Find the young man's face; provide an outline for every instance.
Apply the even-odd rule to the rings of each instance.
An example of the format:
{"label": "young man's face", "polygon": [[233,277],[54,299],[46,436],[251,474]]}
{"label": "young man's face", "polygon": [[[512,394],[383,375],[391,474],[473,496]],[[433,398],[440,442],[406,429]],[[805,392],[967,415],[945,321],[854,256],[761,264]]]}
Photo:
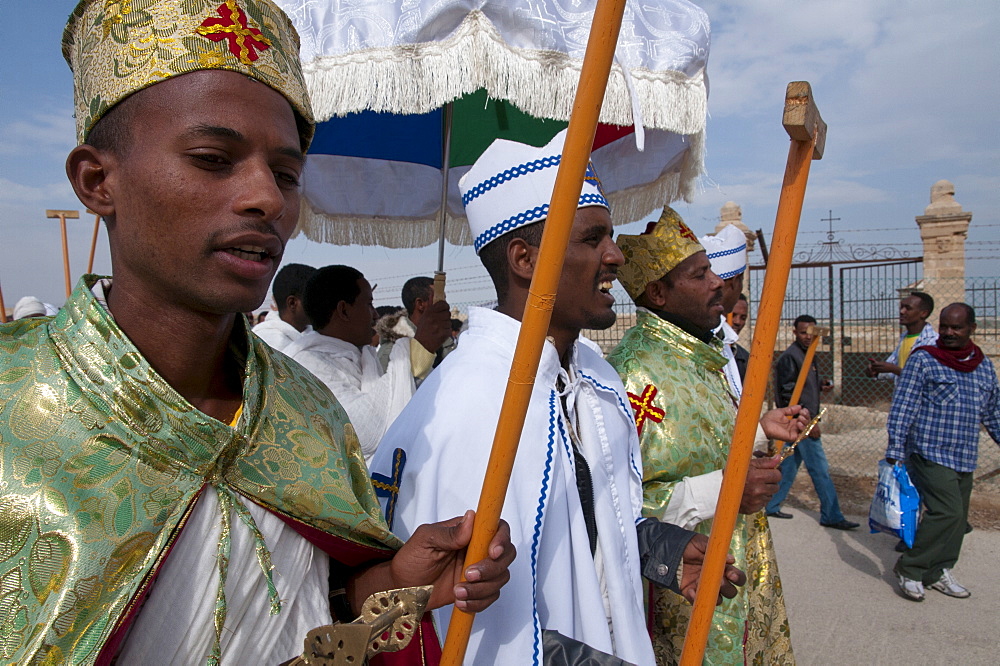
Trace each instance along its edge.
{"label": "young man's face", "polygon": [[705,330],[713,330],[719,326],[721,317],[724,312],[723,299],[723,280],[711,270],[711,264],[705,252],[701,251],[689,256],[668,273],[669,279],[666,283],[665,300],[662,309],[666,312],[680,316]]}
{"label": "young man's face", "polygon": [[370,283],[364,278],[360,278],[357,282],[360,291],[353,304],[345,304],[348,317],[348,325],[344,329],[347,336],[345,340],[360,347],[371,344],[375,331],[374,326],[378,319],[378,315],[373,304],[373,293]]}
{"label": "young man's face", "polygon": [[815,324],[804,322],[800,322],[793,327],[793,332],[795,340],[803,349],[807,349],[813,340],[814,336],[808,332],[809,328]]}
{"label": "young man's face", "polygon": [[614,241],[610,213],[602,207],[578,208],[571,232],[549,330],[579,331],[585,329],[605,329],[614,324],[616,317],[613,307],[616,299],[609,293],[619,268],[624,262],[624,257]]}
{"label": "young man's face", "polygon": [[924,310],[918,297],[914,296],[909,296],[901,299],[899,310],[899,323],[903,326],[908,326],[917,323],[923,323],[929,314]]}
{"label": "young man's face", "polygon": [[967,314],[964,308],[948,306],[941,311],[939,322],[939,342],[943,348],[955,350],[962,349],[967,345],[976,329],[976,324],[968,322]]}
{"label": "young man's face", "polygon": [[733,308],[732,313],[732,327],[737,334],[741,332],[745,326],[748,318],[748,305],[747,301],[739,299]]}
{"label": "young man's face", "polygon": [[299,180],[304,161],[293,111],[288,101],[273,89],[236,72],[198,70],[143,89],[131,130],[131,142],[121,155],[110,155],[106,183],[113,211],[108,224],[116,283],[140,297],[205,313],[226,314],[255,309],[263,301],[288,239],[295,226],[299,208]]}

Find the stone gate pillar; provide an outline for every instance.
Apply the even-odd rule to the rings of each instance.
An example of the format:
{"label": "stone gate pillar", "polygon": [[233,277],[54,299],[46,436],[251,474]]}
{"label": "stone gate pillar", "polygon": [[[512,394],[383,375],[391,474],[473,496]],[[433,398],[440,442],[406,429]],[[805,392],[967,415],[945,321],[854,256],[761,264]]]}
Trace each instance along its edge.
{"label": "stone gate pillar", "polygon": [[749,229],[742,221],[742,214],[740,206],[734,202],[728,201],[720,210],[720,221],[716,226],[714,232],[716,235],[724,227],[731,224],[735,226],[743,233],[747,240],[747,248],[748,252],[753,251],[756,240],[756,234]]}
{"label": "stone gate pillar", "polygon": [[931,295],[935,302],[935,312],[932,318],[932,323],[936,322],[939,310],[952,302],[965,301],[965,244],[972,213],[964,210],[954,197],[955,189],[953,184],[946,180],[940,180],[931,187],[931,203],[925,210],[925,215],[915,217],[923,243],[923,281],[922,290]]}

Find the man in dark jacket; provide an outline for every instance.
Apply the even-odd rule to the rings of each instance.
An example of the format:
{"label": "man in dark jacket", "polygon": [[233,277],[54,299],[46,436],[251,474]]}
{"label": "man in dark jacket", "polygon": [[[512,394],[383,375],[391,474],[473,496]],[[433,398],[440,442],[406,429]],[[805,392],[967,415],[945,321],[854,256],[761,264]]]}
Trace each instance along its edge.
{"label": "man in dark jacket", "polygon": [[[829,467],[821,442],[819,425],[812,429],[812,436],[804,439],[797,445],[794,454],[781,463],[782,479],[778,491],[772,498],[766,508],[768,517],[791,519],[793,515],[779,510],[791,487],[801,463],[805,462],[821,505],[820,523],[825,527],[846,530],[857,528],[859,524],[846,519],[841,511],[836,490],[829,475]],[[775,380],[778,406],[783,407],[788,405],[808,348],[814,338],[809,332],[810,325],[816,325],[816,319],[808,315],[802,315],[795,319],[793,329],[795,340],[779,358],[775,370]],[[829,390],[833,386],[828,382],[821,383],[818,371],[814,362],[809,370],[799,403],[814,415],[819,413],[821,390]]]}

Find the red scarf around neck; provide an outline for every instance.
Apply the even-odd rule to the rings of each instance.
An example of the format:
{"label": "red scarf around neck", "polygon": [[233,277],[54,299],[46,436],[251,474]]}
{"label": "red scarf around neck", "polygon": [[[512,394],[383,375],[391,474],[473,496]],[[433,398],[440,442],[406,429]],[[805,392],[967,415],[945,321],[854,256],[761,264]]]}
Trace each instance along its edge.
{"label": "red scarf around neck", "polygon": [[939,338],[935,346],[922,346],[918,348],[926,351],[944,365],[961,372],[973,372],[983,360],[984,355],[981,349],[970,340],[966,346],[958,350],[947,349],[941,346],[941,341]]}

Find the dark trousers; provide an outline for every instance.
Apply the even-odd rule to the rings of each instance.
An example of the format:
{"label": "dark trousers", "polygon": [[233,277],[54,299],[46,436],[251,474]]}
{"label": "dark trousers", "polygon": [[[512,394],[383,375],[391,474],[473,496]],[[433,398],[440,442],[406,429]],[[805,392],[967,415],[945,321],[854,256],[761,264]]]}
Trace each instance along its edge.
{"label": "dark trousers", "polygon": [[906,550],[899,559],[895,568],[896,572],[910,579],[921,581],[926,585],[936,582],[940,577],[944,568],[951,569],[957,562],[965,533],[973,480],[973,472],[960,472],[928,460],[917,454],[912,454],[907,462],[907,469],[914,484],[918,489],[925,511],[918,526],[913,548]]}

